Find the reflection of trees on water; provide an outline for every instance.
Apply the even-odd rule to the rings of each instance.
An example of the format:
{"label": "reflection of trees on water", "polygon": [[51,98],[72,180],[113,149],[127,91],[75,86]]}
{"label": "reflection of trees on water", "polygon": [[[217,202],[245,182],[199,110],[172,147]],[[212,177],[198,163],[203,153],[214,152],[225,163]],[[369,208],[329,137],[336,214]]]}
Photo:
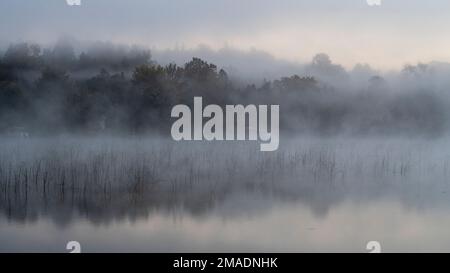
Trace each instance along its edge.
{"label": "reflection of trees on water", "polygon": [[[154,213],[178,214],[185,213],[198,217],[205,217],[211,214],[234,217],[244,213],[261,213],[280,202],[299,203],[308,207],[319,217],[326,215],[330,209],[344,201],[352,200],[356,205],[386,197],[393,197],[412,209],[447,203],[446,178],[449,161],[439,160],[439,154],[433,154],[434,161],[422,154],[420,149],[413,152],[401,146],[378,146],[362,148],[346,143],[337,145],[313,142],[302,145],[292,145],[275,153],[262,153],[240,144],[227,146],[213,145],[197,146],[139,140],[63,140],[55,145],[53,140],[29,140],[5,141],[5,148],[0,153],[0,210],[4,217],[12,221],[28,222],[47,217],[62,225],[70,223],[74,219],[83,218],[97,224],[106,224],[113,221],[144,219]],[[223,209],[225,204],[246,198],[240,209]]]}

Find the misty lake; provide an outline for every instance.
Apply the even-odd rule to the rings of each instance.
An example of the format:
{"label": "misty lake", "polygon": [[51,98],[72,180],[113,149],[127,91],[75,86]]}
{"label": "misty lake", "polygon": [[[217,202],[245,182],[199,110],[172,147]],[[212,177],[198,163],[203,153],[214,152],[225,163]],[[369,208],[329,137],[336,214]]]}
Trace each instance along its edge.
{"label": "misty lake", "polygon": [[184,142],[180,143],[152,138],[53,137],[45,138],[2,139],[0,153],[0,252],[68,252],[65,245],[70,241],[79,241],[83,252],[365,252],[368,241],[380,241],[383,252],[409,252],[450,251],[450,157],[449,142],[444,139],[431,140],[394,138],[386,139],[335,138],[282,140],[278,152],[261,153],[257,144],[239,142],[227,143]]}

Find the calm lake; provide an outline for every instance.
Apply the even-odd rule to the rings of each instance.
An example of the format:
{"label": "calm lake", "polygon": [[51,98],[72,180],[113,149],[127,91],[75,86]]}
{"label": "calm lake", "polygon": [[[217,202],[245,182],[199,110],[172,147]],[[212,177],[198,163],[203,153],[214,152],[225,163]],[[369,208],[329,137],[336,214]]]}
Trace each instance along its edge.
{"label": "calm lake", "polygon": [[183,143],[145,138],[88,138],[61,137],[34,139],[2,139],[0,153],[0,252],[68,252],[65,245],[70,241],[79,241],[83,252],[365,252],[368,241],[379,241],[383,252],[407,252],[450,251],[450,152],[447,140],[389,139],[299,139],[282,141],[279,151],[267,153],[260,152],[257,144],[241,143]]}

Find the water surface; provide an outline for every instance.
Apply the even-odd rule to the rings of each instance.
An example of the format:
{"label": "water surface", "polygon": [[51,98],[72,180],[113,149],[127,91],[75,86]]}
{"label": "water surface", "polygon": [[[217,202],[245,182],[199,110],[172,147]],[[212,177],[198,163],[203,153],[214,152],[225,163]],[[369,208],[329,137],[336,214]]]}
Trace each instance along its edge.
{"label": "water surface", "polygon": [[242,144],[181,144],[168,141],[143,138],[130,139],[108,138],[53,138],[41,139],[3,140],[0,154],[0,252],[66,252],[66,242],[74,240],[80,242],[84,252],[328,252],[364,252],[368,241],[379,241],[386,252],[411,252],[450,251],[450,185],[448,178],[450,152],[445,150],[446,141],[358,139],[300,139],[286,142],[277,153],[259,153],[257,145]]}

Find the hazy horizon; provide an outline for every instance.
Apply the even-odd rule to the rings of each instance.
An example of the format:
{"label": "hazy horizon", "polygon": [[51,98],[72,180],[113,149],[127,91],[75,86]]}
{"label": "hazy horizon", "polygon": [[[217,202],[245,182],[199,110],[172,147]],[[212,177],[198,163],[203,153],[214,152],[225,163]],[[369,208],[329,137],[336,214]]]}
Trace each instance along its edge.
{"label": "hazy horizon", "polygon": [[[205,253],[350,252],[450,252],[450,29],[450,1],[442,0],[128,0],[1,0],[0,9],[0,252],[118,252]],[[195,266],[181,268],[177,258],[173,265],[163,264],[169,271],[197,271]],[[228,266],[226,260],[224,269],[250,270],[268,269],[261,263],[256,266]],[[166,256],[158,256],[158,260],[166,264]],[[221,266],[208,263],[209,268]]]}
{"label": "hazy horizon", "polygon": [[0,45],[5,46],[11,43],[23,41],[35,41],[39,43],[54,43],[60,36],[69,36],[82,41],[108,41],[124,44],[137,44],[160,50],[178,48],[192,49],[202,44],[216,50],[227,47],[245,51],[254,49],[266,52],[275,58],[292,62],[306,63],[317,53],[324,52],[331,56],[333,60],[348,69],[359,63],[369,63],[374,69],[391,70],[399,70],[404,64],[427,63],[434,61],[450,62],[450,53],[446,52],[450,45],[449,31],[442,27],[450,22],[447,14],[450,9],[450,3],[446,1],[393,0],[383,1],[381,6],[369,6],[364,0],[274,1],[264,1],[247,0],[237,5],[232,1],[217,0],[192,2],[183,0],[168,1],[118,0],[83,0],[81,6],[68,6],[65,0],[36,1],[14,0],[5,0],[0,3]]}

